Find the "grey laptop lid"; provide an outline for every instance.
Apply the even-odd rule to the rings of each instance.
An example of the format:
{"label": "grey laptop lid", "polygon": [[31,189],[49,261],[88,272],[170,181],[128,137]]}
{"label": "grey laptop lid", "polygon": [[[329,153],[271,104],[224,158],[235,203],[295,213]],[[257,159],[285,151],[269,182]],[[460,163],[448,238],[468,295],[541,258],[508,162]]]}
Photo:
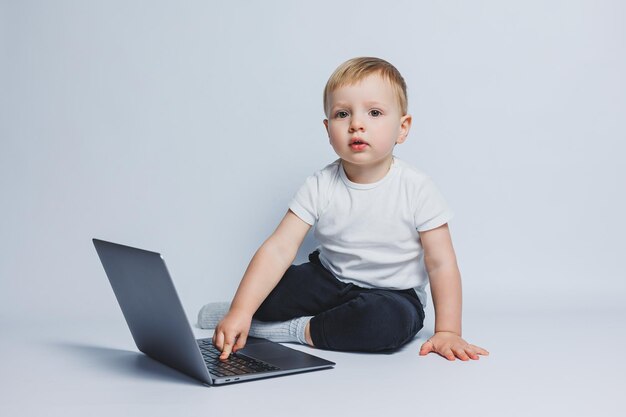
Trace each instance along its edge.
{"label": "grey laptop lid", "polygon": [[[154,359],[208,384],[231,382],[225,380],[215,380],[209,373],[163,258],[159,253],[148,251],[93,238],[93,242],[135,342],[139,350]],[[332,367],[335,363],[262,339],[249,341],[248,346],[240,352],[246,355],[278,364],[282,369],[269,375],[249,375],[240,379],[246,380]]]}

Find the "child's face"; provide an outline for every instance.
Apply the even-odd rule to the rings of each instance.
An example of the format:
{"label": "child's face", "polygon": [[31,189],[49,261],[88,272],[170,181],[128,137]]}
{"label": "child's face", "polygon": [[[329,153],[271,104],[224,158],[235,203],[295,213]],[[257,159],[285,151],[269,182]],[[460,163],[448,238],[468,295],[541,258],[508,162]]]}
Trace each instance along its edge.
{"label": "child's face", "polygon": [[409,131],[411,120],[411,115],[402,115],[396,94],[392,85],[378,74],[372,74],[356,84],[343,86],[337,89],[329,94],[329,118],[324,121],[332,146],[341,159],[345,162],[363,167],[374,167],[391,162],[393,150],[395,144],[404,142]]}

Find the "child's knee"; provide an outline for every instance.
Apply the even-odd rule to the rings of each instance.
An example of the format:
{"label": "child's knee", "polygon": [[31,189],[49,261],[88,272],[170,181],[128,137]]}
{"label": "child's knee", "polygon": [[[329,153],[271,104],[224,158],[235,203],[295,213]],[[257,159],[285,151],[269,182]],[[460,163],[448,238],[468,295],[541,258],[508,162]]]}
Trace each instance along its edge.
{"label": "child's knee", "polygon": [[[320,325],[315,333],[321,340],[323,347],[331,349],[369,352],[373,352],[397,349],[412,339],[422,327],[423,322],[422,315],[413,303],[401,295],[387,292],[369,292],[363,293],[340,308],[319,318],[324,324]],[[318,341],[313,337],[315,343]]]}
{"label": "child's knee", "polygon": [[378,350],[389,350],[398,348],[412,339],[421,329],[423,325],[422,313],[417,310],[416,306],[403,296],[391,293],[373,293],[376,295],[369,301],[371,304],[371,330],[373,339],[378,340],[379,346],[377,346]]}

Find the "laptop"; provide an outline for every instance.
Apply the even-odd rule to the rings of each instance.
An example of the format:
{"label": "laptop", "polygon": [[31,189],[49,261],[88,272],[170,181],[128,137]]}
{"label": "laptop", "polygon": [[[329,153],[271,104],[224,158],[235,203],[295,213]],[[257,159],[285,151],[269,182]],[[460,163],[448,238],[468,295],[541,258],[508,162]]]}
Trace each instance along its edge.
{"label": "laptop", "polygon": [[188,321],[162,256],[158,253],[100,240],[92,239],[95,247],[138,349],[149,357],[192,377],[207,385],[221,385],[309,371],[332,368],[336,363],[260,338],[248,337],[245,348],[230,356],[228,360],[219,360],[219,351],[213,346],[210,338],[196,340]]}

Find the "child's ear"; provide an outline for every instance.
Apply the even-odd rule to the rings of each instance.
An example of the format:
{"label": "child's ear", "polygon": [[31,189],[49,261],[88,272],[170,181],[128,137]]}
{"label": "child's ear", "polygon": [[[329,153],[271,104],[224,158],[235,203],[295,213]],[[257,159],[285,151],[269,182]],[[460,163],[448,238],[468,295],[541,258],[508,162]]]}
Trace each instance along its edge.
{"label": "child's ear", "polygon": [[400,134],[396,142],[396,144],[400,144],[406,141],[408,134],[409,133],[412,121],[412,116],[408,114],[404,116],[403,116],[400,121],[401,122],[400,127]]}
{"label": "child's ear", "polygon": [[324,119],[323,122],[328,135],[330,137],[329,129],[328,124],[328,119]]}

